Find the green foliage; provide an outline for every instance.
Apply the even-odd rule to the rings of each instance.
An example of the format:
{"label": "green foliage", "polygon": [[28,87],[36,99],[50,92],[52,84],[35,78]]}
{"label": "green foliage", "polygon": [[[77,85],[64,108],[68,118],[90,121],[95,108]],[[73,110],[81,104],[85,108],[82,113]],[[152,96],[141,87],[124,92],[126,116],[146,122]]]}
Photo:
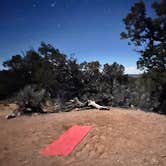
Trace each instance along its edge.
{"label": "green foliage", "polygon": [[[89,99],[95,100],[99,104],[125,107],[129,107],[132,105],[142,108],[147,111],[159,111],[164,113],[164,111],[166,105],[165,96],[166,82],[165,78],[166,78],[165,72],[159,72],[155,70],[150,70],[141,77],[134,78],[124,74],[124,66],[117,63],[101,65],[98,61],[86,62],[79,64],[77,63],[76,59],[69,58],[58,50],[49,44],[42,43],[38,50],[39,51],[31,50],[27,51],[24,56],[18,55],[14,56],[8,61],[4,62],[4,66],[8,69],[0,72],[0,91],[1,99],[12,95],[22,89],[17,95],[17,100],[24,103],[23,105],[23,109],[28,110],[42,110],[42,104],[49,96],[49,100],[58,101],[58,107],[63,107],[63,105],[66,101],[75,97],[79,97],[83,101]],[[52,110],[55,105],[49,106]]]}
{"label": "green foliage", "polygon": [[138,68],[149,70],[155,69],[155,70],[160,72],[162,71],[166,71],[166,1],[164,0],[159,1],[161,2],[156,2],[152,4],[152,8],[153,8],[155,13],[155,17],[151,17],[147,16],[146,11],[145,5],[143,1],[138,2],[133,5],[129,14],[123,20],[125,24],[126,32],[122,32],[121,35],[122,39],[130,39],[131,43],[133,43],[138,49],[137,51],[139,52],[141,56],[137,63]]}
{"label": "green foliage", "polygon": [[17,101],[24,102],[32,102],[36,104],[34,105],[37,105],[45,101],[46,97],[46,93],[44,89],[38,90],[34,87],[36,86],[29,85],[25,87],[17,94],[16,99]]}
{"label": "green foliage", "polygon": [[8,98],[12,96],[15,92],[20,90],[20,89],[24,87],[24,83],[25,84],[23,80],[21,79],[20,74],[17,73],[17,72],[9,70],[10,71],[3,70],[1,71],[0,72],[0,100]]}
{"label": "green foliage", "polygon": [[[125,25],[126,31],[121,33],[122,39],[129,39],[131,43],[128,44],[133,43],[137,48],[141,56],[137,62],[137,67],[146,71],[146,74],[144,74],[142,79],[139,80],[141,85],[144,89],[139,93],[142,94],[140,98],[142,104],[145,109],[146,105],[148,109],[150,105],[153,107],[152,111],[165,111],[164,108],[166,101],[165,91],[166,79],[166,0],[161,0],[160,2],[156,2],[152,4],[152,8],[156,16],[152,17],[147,16],[146,12],[146,8],[144,2],[142,1],[135,3],[131,8],[130,12],[123,20]],[[139,88],[138,91],[139,92]]]}

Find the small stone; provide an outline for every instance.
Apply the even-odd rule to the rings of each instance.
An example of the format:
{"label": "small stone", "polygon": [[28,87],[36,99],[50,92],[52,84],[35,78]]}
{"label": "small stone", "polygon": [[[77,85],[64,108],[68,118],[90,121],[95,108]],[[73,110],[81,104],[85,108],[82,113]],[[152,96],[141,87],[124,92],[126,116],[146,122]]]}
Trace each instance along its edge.
{"label": "small stone", "polygon": [[153,165],[158,165],[159,163],[159,162],[156,158],[152,158],[151,163]]}

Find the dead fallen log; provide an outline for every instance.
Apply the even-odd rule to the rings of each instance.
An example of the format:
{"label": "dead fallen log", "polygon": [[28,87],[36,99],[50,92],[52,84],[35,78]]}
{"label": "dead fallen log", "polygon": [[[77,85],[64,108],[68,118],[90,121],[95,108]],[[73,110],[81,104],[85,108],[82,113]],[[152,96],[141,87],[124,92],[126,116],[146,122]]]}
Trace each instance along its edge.
{"label": "dead fallen log", "polygon": [[[81,102],[77,97],[63,104],[59,104],[59,106],[57,103],[53,103],[53,105],[49,106],[49,105],[45,103],[45,105],[43,104],[36,104],[33,102],[28,101],[19,103],[18,106],[18,108],[16,110],[12,111],[12,113],[6,116],[6,119],[9,119],[17,117],[23,115],[30,115],[34,113],[45,113],[62,112],[67,112],[71,111],[75,109],[78,111],[80,110],[87,109],[95,108],[99,110],[109,110],[109,107],[98,105],[95,101],[89,100],[82,102]],[[51,112],[50,110],[51,108]]]}
{"label": "dead fallen log", "polygon": [[17,108],[4,118],[9,119],[10,119],[23,115],[32,115],[34,113],[45,113],[42,108],[42,105],[40,104],[36,104],[32,102],[28,101],[23,101],[25,102],[21,102],[17,104],[18,106],[18,108]]}
{"label": "dead fallen log", "polygon": [[62,111],[66,111],[66,112],[70,111],[74,109],[80,110],[85,109],[95,108],[101,110],[109,110],[109,107],[103,106],[102,106],[98,104],[94,101],[90,100],[85,101],[87,102],[82,102],[77,98],[73,98],[75,99],[68,101],[70,102],[66,102]]}
{"label": "dead fallen log", "polygon": [[100,110],[109,110],[109,108],[105,106],[102,106],[98,104],[94,101],[90,100],[88,100],[88,106],[90,106]]}

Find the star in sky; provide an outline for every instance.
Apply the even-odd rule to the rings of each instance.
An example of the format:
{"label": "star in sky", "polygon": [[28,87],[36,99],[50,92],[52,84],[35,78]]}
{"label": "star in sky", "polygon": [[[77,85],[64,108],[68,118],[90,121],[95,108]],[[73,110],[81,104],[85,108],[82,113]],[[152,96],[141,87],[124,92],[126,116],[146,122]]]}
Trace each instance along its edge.
{"label": "star in sky", "polygon": [[[124,29],[124,24],[122,20],[127,14],[129,12],[130,8],[137,0],[124,1],[124,0],[113,1],[110,0],[13,0],[11,4],[11,0],[2,0],[0,7],[0,18],[1,22],[0,27],[0,43],[1,47],[0,52],[0,70],[3,61],[8,60],[12,55],[20,52],[20,50],[27,50],[31,46],[37,49],[41,41],[44,41],[56,46],[63,52],[68,55],[74,51],[79,62],[86,61],[98,60],[102,63],[111,62],[115,61],[129,67],[127,71],[135,71],[132,73],[136,73],[136,62],[140,56],[133,51],[132,47],[127,45],[126,41],[120,39],[120,34]],[[144,0],[149,5],[151,0]],[[23,3],[19,2],[23,1]]]}
{"label": "star in sky", "polygon": [[57,25],[58,30],[59,29],[61,28],[61,24],[59,22]]}
{"label": "star in sky", "polygon": [[53,8],[56,6],[57,2],[55,1],[53,2],[49,5]]}
{"label": "star in sky", "polygon": [[39,1],[37,0],[38,1],[34,1],[32,7],[35,8],[39,5]]}
{"label": "star in sky", "polygon": [[111,13],[111,9],[108,7],[109,8],[104,8],[104,13],[106,14],[110,14]]}

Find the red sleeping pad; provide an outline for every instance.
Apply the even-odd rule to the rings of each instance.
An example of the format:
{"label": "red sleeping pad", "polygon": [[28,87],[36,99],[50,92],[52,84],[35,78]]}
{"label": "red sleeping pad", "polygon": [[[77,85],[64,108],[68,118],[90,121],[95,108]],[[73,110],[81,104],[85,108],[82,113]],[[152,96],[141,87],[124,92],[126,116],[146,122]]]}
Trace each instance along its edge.
{"label": "red sleeping pad", "polygon": [[74,149],[76,145],[78,145],[81,141],[88,133],[91,129],[93,127],[89,126],[73,126],[64,133],[57,139],[52,143],[50,144],[46,147],[42,149],[41,149],[39,153],[46,155],[61,155],[66,156],[71,153],[73,149]]}

